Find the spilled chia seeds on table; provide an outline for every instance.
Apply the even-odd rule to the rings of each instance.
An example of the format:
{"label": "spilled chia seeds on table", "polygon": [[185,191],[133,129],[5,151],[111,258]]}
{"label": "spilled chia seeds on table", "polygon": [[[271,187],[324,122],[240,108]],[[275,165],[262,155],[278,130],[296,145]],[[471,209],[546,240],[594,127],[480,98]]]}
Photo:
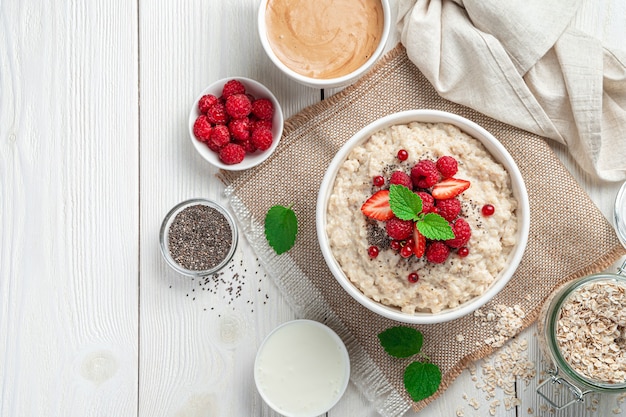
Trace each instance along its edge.
{"label": "spilled chia seeds on table", "polygon": [[[247,268],[244,268],[244,261],[240,260],[238,265],[234,262],[230,262],[227,267],[214,274],[198,278],[191,278],[191,285],[193,286],[190,291],[186,293],[186,297],[192,301],[202,303],[206,296],[210,297],[210,307],[204,307],[202,311],[224,311],[226,307],[229,310],[235,311],[239,308],[249,309],[250,313],[254,313],[256,306],[260,307],[267,304],[270,296],[266,293],[262,295],[262,288],[263,282],[267,279],[267,275],[263,272],[262,267],[257,257],[255,270],[251,273]],[[256,295],[249,290],[245,290],[246,284],[252,285],[256,283],[258,287],[256,291]],[[247,299],[244,305],[238,300],[246,295],[253,299]],[[169,289],[174,288],[170,284]],[[221,317],[220,313],[217,317]]]}
{"label": "spilled chia seeds on table", "polygon": [[176,263],[186,269],[196,271],[208,270],[216,266],[225,259],[232,245],[232,231],[227,219],[217,209],[199,204],[184,209],[177,214],[169,228],[168,240],[170,254]]}

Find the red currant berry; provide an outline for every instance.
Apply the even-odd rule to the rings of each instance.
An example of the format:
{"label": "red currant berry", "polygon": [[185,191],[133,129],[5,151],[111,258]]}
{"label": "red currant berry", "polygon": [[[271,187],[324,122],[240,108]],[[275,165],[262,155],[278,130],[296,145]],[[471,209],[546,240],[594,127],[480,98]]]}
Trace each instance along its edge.
{"label": "red currant berry", "polygon": [[374,186],[379,187],[383,186],[385,184],[385,180],[384,177],[379,175],[380,176],[376,176],[373,178],[373,182]]}
{"label": "red currant berry", "polygon": [[397,154],[397,158],[401,161],[404,161],[408,159],[408,152],[404,149],[400,149]]}
{"label": "red currant berry", "polygon": [[459,257],[464,257],[468,256],[469,252],[469,249],[466,247],[462,247],[458,249],[457,253]]}
{"label": "red currant berry", "polygon": [[491,204],[485,204],[482,208],[482,214],[485,216],[489,216],[493,215],[495,211],[495,207]]}
{"label": "red currant berry", "polygon": [[405,245],[411,247],[413,247],[415,244],[415,240],[412,238],[408,238],[406,241]]}
{"label": "red currant berry", "polygon": [[395,251],[397,251],[401,249],[401,243],[397,240],[392,240],[390,243],[390,247]]}
{"label": "red currant berry", "polygon": [[375,246],[370,246],[368,249],[368,254],[371,258],[375,258],[378,256],[379,252],[379,248]]}
{"label": "red currant berry", "polygon": [[411,256],[413,253],[413,249],[411,246],[405,245],[400,250],[400,254],[403,258],[407,258]]}
{"label": "red currant berry", "polygon": [[413,272],[408,275],[408,281],[412,283],[414,283],[418,282],[419,278],[419,275],[415,272]]}

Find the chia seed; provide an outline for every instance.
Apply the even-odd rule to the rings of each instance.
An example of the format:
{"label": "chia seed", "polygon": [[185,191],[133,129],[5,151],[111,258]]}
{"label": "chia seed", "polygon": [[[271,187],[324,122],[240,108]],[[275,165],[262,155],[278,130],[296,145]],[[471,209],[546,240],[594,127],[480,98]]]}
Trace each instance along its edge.
{"label": "chia seed", "polygon": [[216,209],[202,204],[198,204],[184,208],[178,213],[170,225],[168,232],[168,249],[173,260],[183,268],[194,271],[200,271],[212,269],[218,265],[226,258],[232,245],[232,230],[227,219]]}
{"label": "chia seed", "polygon": [[376,222],[368,219],[367,222],[367,236],[368,244],[378,247],[381,250],[385,250],[390,248],[390,244],[391,240],[385,230],[385,229],[380,227]]}

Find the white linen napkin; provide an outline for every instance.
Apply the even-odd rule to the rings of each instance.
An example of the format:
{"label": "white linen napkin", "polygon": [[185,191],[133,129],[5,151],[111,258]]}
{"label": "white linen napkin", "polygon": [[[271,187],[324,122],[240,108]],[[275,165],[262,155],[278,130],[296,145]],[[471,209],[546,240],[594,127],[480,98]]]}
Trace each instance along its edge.
{"label": "white linen napkin", "polygon": [[409,58],[427,78],[442,97],[471,108],[495,119],[564,144],[583,169],[603,180],[616,181],[626,179],[626,51],[605,48],[600,41],[574,28],[570,23],[582,0],[398,0],[398,26],[400,37]]}

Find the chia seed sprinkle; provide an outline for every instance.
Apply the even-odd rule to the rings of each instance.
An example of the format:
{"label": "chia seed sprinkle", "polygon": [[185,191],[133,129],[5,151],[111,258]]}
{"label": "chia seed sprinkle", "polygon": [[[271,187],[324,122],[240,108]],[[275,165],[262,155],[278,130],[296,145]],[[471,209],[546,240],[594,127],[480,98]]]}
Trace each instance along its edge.
{"label": "chia seed sprinkle", "polygon": [[168,238],[169,252],[174,261],[184,268],[190,270],[199,271],[212,269],[225,259],[232,245],[232,231],[227,219],[215,208],[198,204],[183,209],[178,213],[169,227]]}

